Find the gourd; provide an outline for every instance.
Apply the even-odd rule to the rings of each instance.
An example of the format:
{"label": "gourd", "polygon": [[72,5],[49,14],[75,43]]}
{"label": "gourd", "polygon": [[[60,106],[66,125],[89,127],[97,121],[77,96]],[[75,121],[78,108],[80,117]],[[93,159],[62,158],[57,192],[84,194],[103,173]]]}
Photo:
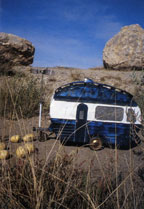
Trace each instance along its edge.
{"label": "gourd", "polygon": [[27,150],[29,154],[34,152],[35,150],[35,148],[33,144],[31,143],[26,143],[25,146],[26,151]]}
{"label": "gourd", "polygon": [[9,152],[6,150],[0,150],[0,160],[7,159],[9,156]]}
{"label": "gourd", "polygon": [[25,156],[29,153],[28,152],[23,146],[19,146],[16,150],[16,156],[19,158],[27,157]]}
{"label": "gourd", "polygon": [[32,153],[35,151],[34,145],[31,143],[27,143],[23,146],[19,146],[16,151],[16,156],[19,158],[23,158]]}
{"label": "gourd", "polygon": [[32,134],[28,134],[23,137],[23,141],[25,142],[29,142],[34,140],[34,134],[30,133]]}
{"label": "gourd", "polygon": [[19,135],[15,135],[11,137],[10,140],[10,141],[14,143],[18,143],[20,139],[20,136]]}
{"label": "gourd", "polygon": [[6,147],[5,143],[1,142],[0,143],[0,150],[2,150],[6,149]]}

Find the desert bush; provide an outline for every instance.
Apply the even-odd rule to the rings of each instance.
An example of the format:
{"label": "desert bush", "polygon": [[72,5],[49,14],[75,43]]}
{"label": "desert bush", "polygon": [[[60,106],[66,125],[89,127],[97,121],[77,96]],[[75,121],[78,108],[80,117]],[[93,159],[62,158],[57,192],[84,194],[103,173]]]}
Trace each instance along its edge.
{"label": "desert bush", "polygon": [[1,64],[0,69],[0,76],[7,75],[11,72],[13,75],[12,71],[13,65],[12,63],[7,63],[9,62]]}
{"label": "desert bush", "polygon": [[[40,161],[37,157],[25,159],[17,161],[16,165],[12,167],[6,162],[0,167],[0,204],[3,209],[8,208],[12,209],[14,208],[23,209],[21,208],[38,209],[43,209],[47,208],[52,209],[66,209],[64,208],[75,209],[79,208],[86,209],[93,209],[97,208],[106,209],[118,209],[116,191],[119,190],[119,204],[120,208],[129,209],[127,208],[135,209],[133,208],[141,209],[141,201],[143,198],[143,193],[136,193],[135,198],[133,195],[133,191],[129,186],[126,193],[126,187],[124,189],[125,179],[123,183],[121,174],[117,176],[117,182],[114,173],[112,174],[110,168],[104,177],[98,177],[94,179],[91,179],[91,172],[83,170],[80,166],[74,167],[73,162],[75,158],[73,154],[63,154],[57,153],[56,157],[48,163]],[[135,207],[133,199],[140,200],[136,207]],[[116,182],[122,186],[117,189]]]}
{"label": "desert bush", "polygon": [[56,82],[57,80],[55,76],[54,75],[50,75],[49,77],[49,81],[52,82]]}
{"label": "desert bush", "polygon": [[40,89],[37,84],[37,80],[28,76],[26,77],[25,77],[14,76],[10,78],[6,77],[5,76],[0,86],[0,116],[3,116],[7,118],[14,119],[17,117],[29,117],[33,116],[38,113],[40,97]]}
{"label": "desert bush", "polygon": [[138,73],[136,69],[133,69],[131,76],[131,78],[134,84],[139,86],[143,85],[144,72],[144,68],[143,67],[139,73]]}
{"label": "desert bush", "polygon": [[100,78],[100,81],[103,82],[110,80],[112,80],[112,79],[118,82],[121,82],[121,77],[119,76],[115,77],[117,76],[108,75],[106,76],[104,76]]}
{"label": "desert bush", "polygon": [[70,78],[72,82],[74,81],[78,81],[83,80],[85,76],[84,75],[84,74],[79,71],[81,70],[73,70],[72,69]]}
{"label": "desert bush", "polygon": [[71,163],[72,159],[66,155],[62,157],[58,156],[55,160],[51,161],[45,168],[43,163],[39,161],[34,162],[31,158],[27,161],[19,161],[15,167],[11,168],[5,166],[0,171],[0,181],[1,185],[0,192],[0,205],[4,208],[27,208],[31,209],[36,208],[76,208],[82,205],[86,208],[86,200],[82,197],[81,190],[78,189],[83,189],[84,185],[83,185],[85,176],[84,172],[77,170],[72,169]]}
{"label": "desert bush", "polygon": [[138,86],[136,86],[135,90],[134,97],[139,106],[140,106],[142,113],[144,113],[144,89]]}
{"label": "desert bush", "polygon": [[[141,110],[142,116],[142,127],[141,131],[143,136],[144,136],[144,87],[142,81],[142,79],[144,75],[144,70],[143,68],[140,74],[136,74],[136,71],[134,70],[133,69],[132,76],[133,85],[135,85],[134,98],[137,103],[139,106]],[[143,137],[142,140],[143,142]]]}

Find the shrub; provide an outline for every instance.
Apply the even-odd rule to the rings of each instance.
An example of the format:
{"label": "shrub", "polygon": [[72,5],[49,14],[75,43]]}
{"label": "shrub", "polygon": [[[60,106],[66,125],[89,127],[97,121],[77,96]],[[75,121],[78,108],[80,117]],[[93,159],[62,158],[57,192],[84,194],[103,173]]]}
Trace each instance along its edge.
{"label": "shrub", "polygon": [[14,76],[10,78],[5,77],[0,87],[0,116],[3,116],[10,119],[14,119],[18,117],[20,118],[23,117],[31,117],[38,113],[40,97],[40,89],[37,84],[37,80],[33,78],[29,77],[22,77]]}
{"label": "shrub", "polygon": [[72,82],[76,81],[83,80],[85,76],[84,75],[84,74],[79,71],[81,70],[72,70],[71,73],[70,78]]}
{"label": "shrub", "polygon": [[52,160],[48,165],[44,166],[44,164],[38,160],[34,161],[32,159],[26,160],[22,160],[17,163],[17,165],[12,168],[6,166],[0,169],[0,182],[1,186],[0,191],[0,205],[4,208],[27,208],[31,209],[36,208],[66,208],[64,207],[73,208],[81,208],[81,205],[86,206],[83,208],[87,208],[86,200],[82,197],[81,191],[84,187],[83,182],[84,184],[83,178],[87,175],[82,171],[72,168],[71,161],[72,163],[72,158],[67,155],[62,156],[57,156],[55,160]]}
{"label": "shrub", "polygon": [[[43,209],[47,208],[52,209],[62,209],[66,208],[75,209],[79,208],[84,209],[93,209],[97,208],[106,209],[118,209],[117,199],[119,202],[119,208],[131,209],[136,208],[141,208],[141,202],[143,195],[140,190],[133,198],[133,188],[130,188],[130,184],[126,191],[126,181],[124,178],[122,182],[122,175],[117,176],[117,181],[114,173],[112,174],[110,169],[105,173],[105,177],[102,176],[100,177],[91,178],[91,171],[83,171],[77,164],[77,167],[73,166],[73,162],[75,158],[73,154],[63,154],[57,153],[56,157],[48,163],[39,161],[37,157],[24,159],[17,162],[15,166],[11,167],[5,162],[0,168],[0,204],[2,208],[9,208],[11,209],[16,208]],[[136,201],[139,200],[137,203],[137,207],[135,207],[133,199],[135,198]],[[120,193],[117,197],[117,190]]]}

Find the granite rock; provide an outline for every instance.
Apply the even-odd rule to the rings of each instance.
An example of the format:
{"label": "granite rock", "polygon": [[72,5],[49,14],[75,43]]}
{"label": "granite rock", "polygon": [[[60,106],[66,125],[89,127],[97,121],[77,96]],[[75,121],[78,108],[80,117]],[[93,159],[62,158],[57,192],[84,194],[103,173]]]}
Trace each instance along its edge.
{"label": "granite rock", "polygon": [[116,69],[116,70],[127,69],[143,69],[144,67],[144,29],[142,28],[137,24],[133,24],[133,25],[123,27],[118,34],[117,34],[111,39],[107,42],[103,51],[103,63],[105,68]]}

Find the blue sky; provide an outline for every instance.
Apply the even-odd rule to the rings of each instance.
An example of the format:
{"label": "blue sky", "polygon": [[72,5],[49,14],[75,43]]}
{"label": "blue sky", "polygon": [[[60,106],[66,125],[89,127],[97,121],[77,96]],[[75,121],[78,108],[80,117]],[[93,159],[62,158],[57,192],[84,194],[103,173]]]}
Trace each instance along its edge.
{"label": "blue sky", "polygon": [[0,0],[0,31],[2,32],[11,33],[27,39],[32,42],[36,49],[33,66],[41,66],[46,67],[51,66],[62,66],[83,68],[87,68],[99,66],[102,66],[102,51],[107,41],[120,31],[121,27],[132,24],[139,24],[144,29],[144,0],[66,0]]}

